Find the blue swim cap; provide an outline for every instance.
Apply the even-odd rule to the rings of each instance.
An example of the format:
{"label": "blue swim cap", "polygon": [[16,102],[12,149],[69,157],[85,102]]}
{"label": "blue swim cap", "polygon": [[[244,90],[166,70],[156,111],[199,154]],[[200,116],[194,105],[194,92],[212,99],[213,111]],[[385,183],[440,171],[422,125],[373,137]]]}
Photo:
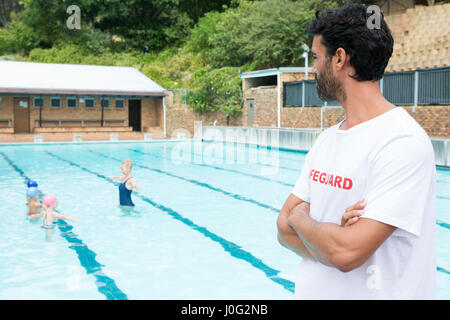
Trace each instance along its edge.
{"label": "blue swim cap", "polygon": [[29,180],[27,184],[28,189],[29,188],[32,187],[38,187],[38,183],[37,182],[33,180]]}
{"label": "blue swim cap", "polygon": [[29,189],[28,187],[27,193],[27,197],[32,198],[36,197],[39,193],[39,190],[35,187],[30,187]]}

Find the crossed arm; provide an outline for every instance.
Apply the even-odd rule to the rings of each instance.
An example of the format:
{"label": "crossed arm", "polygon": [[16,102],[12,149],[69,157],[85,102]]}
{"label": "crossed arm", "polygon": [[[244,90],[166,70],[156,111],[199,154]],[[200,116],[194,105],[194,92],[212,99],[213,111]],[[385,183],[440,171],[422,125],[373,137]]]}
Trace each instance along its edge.
{"label": "crossed arm", "polygon": [[281,244],[292,251],[301,256],[308,259],[313,259],[323,264],[337,268],[343,272],[348,272],[360,266],[366,262],[378,248],[394,231],[395,227],[375,220],[362,217],[358,219],[355,223],[346,226],[344,222],[340,225],[332,223],[320,223],[316,221],[309,216],[309,203],[305,202],[294,195],[290,194],[281,210],[277,221],[278,231],[278,239]]}

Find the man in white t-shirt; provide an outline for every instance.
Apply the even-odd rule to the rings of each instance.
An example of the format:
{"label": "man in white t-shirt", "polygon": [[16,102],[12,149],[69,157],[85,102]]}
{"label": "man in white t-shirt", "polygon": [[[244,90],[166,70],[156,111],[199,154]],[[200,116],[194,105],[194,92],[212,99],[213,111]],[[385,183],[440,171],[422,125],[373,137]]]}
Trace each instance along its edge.
{"label": "man in white t-shirt", "polygon": [[[314,35],[312,49],[317,61],[312,69],[316,76],[318,94],[323,100],[337,99],[346,111],[345,120],[322,132],[307,155],[298,180],[280,212],[277,223],[279,243],[302,257],[296,281],[295,299],[436,299],[435,215],[436,174],[433,147],[427,134],[403,108],[392,105],[382,95],[378,83],[392,54],[393,38],[382,16],[379,29],[369,29],[365,21],[368,17],[366,5],[352,4],[337,9],[321,11],[309,25],[308,32]],[[362,213],[348,226],[341,225],[342,217],[347,208],[363,198],[366,204]]]}

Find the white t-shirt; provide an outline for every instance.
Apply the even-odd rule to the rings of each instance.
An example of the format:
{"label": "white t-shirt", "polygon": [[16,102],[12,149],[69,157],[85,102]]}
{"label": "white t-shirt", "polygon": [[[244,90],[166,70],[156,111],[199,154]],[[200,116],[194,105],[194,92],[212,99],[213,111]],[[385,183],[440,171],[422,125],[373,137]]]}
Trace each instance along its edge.
{"label": "white t-shirt", "polygon": [[324,131],[320,135],[307,155],[299,178],[292,192],[296,196],[310,204],[310,216],[318,222],[330,222],[340,225],[342,216],[346,208],[364,198],[367,204],[362,217],[373,219],[397,227],[393,233],[362,266],[345,273],[336,268],[326,266],[313,260],[303,259],[296,280],[295,299],[437,299],[435,241],[435,218],[436,172],[433,148],[429,137],[416,121],[402,107],[396,107],[379,116],[359,124],[347,130],[338,129],[342,122]]}

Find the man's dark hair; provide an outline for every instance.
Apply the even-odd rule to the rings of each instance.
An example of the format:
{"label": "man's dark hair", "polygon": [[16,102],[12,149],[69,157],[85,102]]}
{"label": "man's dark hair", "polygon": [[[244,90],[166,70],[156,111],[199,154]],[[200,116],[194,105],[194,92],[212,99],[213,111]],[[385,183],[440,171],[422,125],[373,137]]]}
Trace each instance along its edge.
{"label": "man's dark hair", "polygon": [[380,10],[380,28],[369,29],[367,25],[367,20],[375,13],[367,12],[368,5],[363,4],[349,4],[339,8],[320,10],[316,11],[316,19],[310,22],[306,30],[308,34],[322,36],[321,43],[327,48],[327,56],[330,60],[338,48],[343,48],[350,57],[350,64],[354,67],[355,71],[354,79],[358,81],[373,81],[381,79],[393,51],[393,39],[391,32],[386,23],[383,15]]}

